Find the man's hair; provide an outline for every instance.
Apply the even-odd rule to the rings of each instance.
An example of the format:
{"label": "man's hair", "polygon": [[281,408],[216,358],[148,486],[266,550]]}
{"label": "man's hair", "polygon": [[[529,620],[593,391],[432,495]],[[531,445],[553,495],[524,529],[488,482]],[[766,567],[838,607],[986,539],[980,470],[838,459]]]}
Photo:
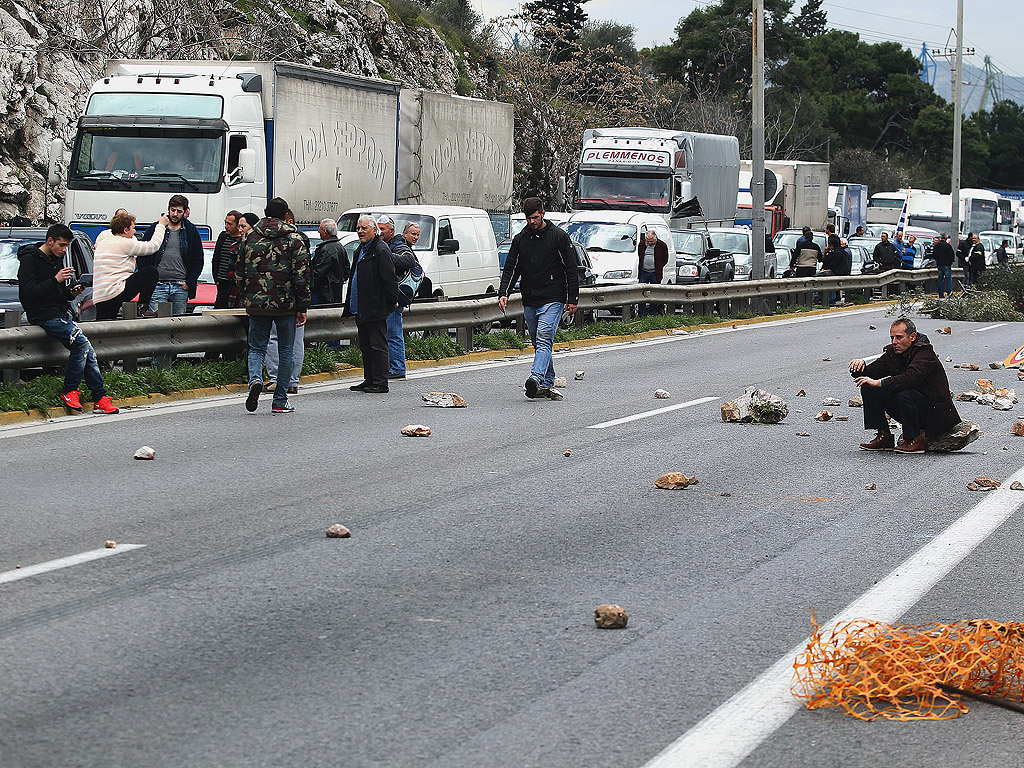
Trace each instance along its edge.
{"label": "man's hair", "polygon": [[544,210],[543,203],[539,197],[530,197],[522,200],[522,211],[524,216],[528,217]]}
{"label": "man's hair", "polygon": [[235,210],[231,210],[224,215],[233,217],[236,223],[240,220],[242,215],[239,211]]}
{"label": "man's hair", "polygon": [[917,332],[916,326],[914,322],[908,318],[902,317],[891,323],[891,328],[894,328],[898,325],[904,325],[904,331],[909,337],[909,335]]}
{"label": "man's hair", "polygon": [[416,222],[410,220],[405,226],[403,230],[403,234],[408,232],[412,227],[416,227],[418,229],[422,229],[420,225]]}
{"label": "man's hair", "polygon": [[46,240],[65,240],[69,242],[74,239],[74,235],[71,229],[66,224],[55,224],[48,228],[46,235]]}
{"label": "man's hair", "polygon": [[189,202],[186,196],[175,194],[168,200],[168,208],[180,207],[188,211],[189,207]]}
{"label": "man's hair", "polygon": [[357,226],[367,220],[373,227],[375,232],[377,229],[377,225],[375,220],[373,216],[369,214],[364,214],[358,217]]}
{"label": "man's hair", "polygon": [[122,234],[128,230],[136,221],[136,216],[126,213],[120,213],[115,215],[111,222],[111,230],[113,234],[118,235]]}
{"label": "man's hair", "polygon": [[830,223],[830,224],[826,225],[826,232],[829,234],[835,234],[835,227],[834,225]]}
{"label": "man's hair", "polygon": [[802,231],[802,234],[807,235],[812,234],[812,229],[808,226],[804,226],[801,231]]}
{"label": "man's hair", "polygon": [[265,208],[265,214],[268,218],[283,219],[290,209],[288,203],[283,199],[279,197],[269,200]]}
{"label": "man's hair", "polygon": [[250,226],[250,227],[254,227],[259,221],[259,217],[256,213],[248,212],[241,215],[243,219],[244,218]]}
{"label": "man's hair", "polygon": [[1005,246],[1009,244],[1009,240],[1008,239],[1004,239],[1001,244],[1001,245]]}
{"label": "man's hair", "polygon": [[327,218],[321,221],[320,226],[328,237],[334,237],[337,233],[337,225],[335,220]]}

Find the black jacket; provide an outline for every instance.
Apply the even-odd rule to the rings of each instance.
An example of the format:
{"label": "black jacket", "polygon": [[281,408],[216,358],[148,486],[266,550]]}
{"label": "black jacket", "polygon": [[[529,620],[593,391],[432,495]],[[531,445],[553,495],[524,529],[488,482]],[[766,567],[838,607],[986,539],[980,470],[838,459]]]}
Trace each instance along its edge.
{"label": "black jacket", "polygon": [[882,390],[897,392],[910,389],[916,390],[925,396],[930,406],[922,423],[925,433],[929,436],[936,437],[949,431],[962,420],[952,401],[947,377],[943,366],[926,335],[918,333],[916,339],[904,355],[897,354],[891,343],[885,346],[882,356],[865,367],[863,375],[882,380]]}
{"label": "black jacket", "polygon": [[312,257],[311,267],[312,273],[312,288],[318,304],[338,304],[343,302],[344,285],[349,276],[350,268],[347,252],[335,234],[318,244]]}
{"label": "black jacket", "polygon": [[241,236],[230,237],[223,230],[217,238],[212,257],[212,273],[215,281],[233,280],[233,274],[235,269]]}
{"label": "black jacket", "polygon": [[[398,297],[398,282],[390,250],[387,244],[376,234],[367,245],[360,244],[350,282],[355,279],[357,292],[356,322],[362,324],[384,320],[396,308]],[[350,303],[352,295],[352,287],[350,283],[348,298]],[[346,314],[351,314],[351,308],[347,303]]]}
{"label": "black jacket", "polygon": [[952,266],[955,260],[955,254],[952,245],[947,241],[941,240],[933,246],[933,256],[938,266]]}
{"label": "black jacket", "polygon": [[499,295],[507,297],[519,279],[524,306],[538,307],[555,302],[577,305],[579,296],[579,285],[576,258],[569,238],[564,230],[545,220],[545,226],[538,231],[526,226],[514,237],[502,272]]}
{"label": "black jacket", "polygon": [[[186,277],[185,281],[190,299],[195,297],[199,278],[204,264],[204,253],[202,239],[197,228],[185,217],[182,221],[182,227],[175,231],[168,228],[160,248],[152,255],[139,257],[137,261],[137,269],[149,266],[158,267],[164,253],[168,239],[176,235],[181,238],[181,252],[186,271]],[[140,239],[145,242],[151,240],[154,233],[156,223],[150,225]]]}
{"label": "black jacket", "polygon": [[878,263],[887,270],[895,269],[901,265],[901,258],[894,244],[890,241],[886,240],[876,244],[873,250],[873,260]]}
{"label": "black jacket", "polygon": [[18,251],[19,264],[18,277],[19,300],[27,315],[29,323],[36,324],[52,319],[73,317],[70,302],[74,297],[69,288],[63,281],[57,281],[55,275],[64,267],[63,260],[49,257],[40,249],[41,243],[33,245],[22,245]]}

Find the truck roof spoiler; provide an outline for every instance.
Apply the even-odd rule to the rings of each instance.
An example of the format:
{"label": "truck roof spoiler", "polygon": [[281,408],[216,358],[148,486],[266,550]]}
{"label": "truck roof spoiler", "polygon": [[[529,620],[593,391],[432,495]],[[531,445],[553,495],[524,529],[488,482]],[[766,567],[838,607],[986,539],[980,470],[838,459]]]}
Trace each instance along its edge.
{"label": "truck roof spoiler", "polygon": [[189,128],[212,129],[226,131],[230,128],[225,120],[217,118],[170,117],[146,115],[139,116],[125,115],[91,115],[80,117],[78,124],[80,128],[89,128],[157,127],[168,128]]}

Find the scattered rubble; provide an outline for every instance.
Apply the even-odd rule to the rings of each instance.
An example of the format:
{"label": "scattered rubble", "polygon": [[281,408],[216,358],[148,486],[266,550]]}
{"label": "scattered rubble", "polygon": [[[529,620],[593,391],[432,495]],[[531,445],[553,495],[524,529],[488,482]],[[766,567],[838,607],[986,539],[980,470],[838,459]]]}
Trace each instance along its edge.
{"label": "scattered rubble", "polygon": [[869,330],[876,330],[876,326],[872,325],[869,325]]}
{"label": "scattered rubble", "polygon": [[1012,490],[1020,491],[1024,490],[1024,485],[1019,481],[1013,481],[1009,487]]}
{"label": "scattered rubble", "polygon": [[116,548],[117,545],[115,540],[106,540],[104,545],[106,549],[111,549]]}
{"label": "scattered rubble", "polygon": [[566,457],[570,457],[572,454],[572,450],[570,449],[566,449],[563,455]]}
{"label": "scattered rubble", "polygon": [[654,393],[654,398],[659,399],[667,399],[670,397],[670,393],[663,389],[657,389]]}
{"label": "scattered rubble", "polygon": [[836,421],[848,421],[850,417],[843,415],[839,415],[841,416],[835,416],[834,419]]}
{"label": "scattered rubble", "polygon": [[831,358],[829,357],[825,357],[824,359],[823,357],[823,362],[830,362],[831,360]]}
{"label": "scattered rubble", "polygon": [[822,407],[823,406],[833,407],[841,405],[841,401],[836,398],[824,398],[821,403]]}
{"label": "scattered rubble", "polygon": [[974,477],[973,482],[980,487],[992,490],[1000,487],[1001,483],[995,479],[985,476]]}
{"label": "scattered rubble", "polygon": [[612,604],[598,606],[594,612],[594,619],[596,627],[602,629],[609,629],[626,628],[628,621],[628,614],[620,606]]}
{"label": "scattered rubble", "polygon": [[1019,436],[1024,436],[1024,420],[1018,420],[1011,426],[1010,431],[1011,434]]}
{"label": "scattered rubble", "polygon": [[326,537],[331,538],[347,538],[351,537],[351,532],[346,526],[339,524],[332,524],[326,531]]}
{"label": "scattered rubble", "polygon": [[401,430],[401,435],[412,437],[427,437],[431,435],[431,429],[425,425],[419,424],[412,424],[405,427]]}
{"label": "scattered rubble", "polygon": [[585,375],[585,371],[579,370],[575,372],[575,380],[580,381],[578,380],[583,380]]}
{"label": "scattered rubble", "polygon": [[877,488],[876,484],[875,483],[871,483],[865,486],[865,490],[876,490]]}
{"label": "scattered rubble", "polygon": [[952,357],[947,355],[946,362],[952,362]]}
{"label": "scattered rubble", "polygon": [[957,401],[965,402],[976,401],[978,397],[980,397],[982,393],[974,390],[964,392],[960,393],[956,396]]}
{"label": "scattered rubble", "polygon": [[994,370],[1001,369],[1005,367],[1001,361],[994,361],[989,363],[989,367]]}
{"label": "scattered rubble", "polygon": [[1018,371],[1018,380],[1023,381],[1024,381],[1024,368],[1019,368]]}
{"label": "scattered rubble", "polygon": [[997,397],[992,404],[993,409],[1007,411],[1012,409],[1014,405],[1014,401],[1008,398],[1001,398]]}
{"label": "scattered rubble", "polygon": [[941,328],[936,329],[936,333],[943,335],[951,335],[951,327],[947,327]]}
{"label": "scattered rubble", "polygon": [[861,396],[854,396],[849,399],[848,404],[849,407],[863,407],[863,400]]}
{"label": "scattered rubble", "polygon": [[744,393],[733,401],[727,402],[722,405],[722,418],[723,422],[775,424],[781,422],[789,414],[789,407],[781,398],[766,391],[750,386]]}
{"label": "scattered rubble", "polygon": [[567,379],[564,377],[556,377],[553,381],[552,386],[558,388],[565,388],[567,385]]}
{"label": "scattered rubble", "polygon": [[985,379],[978,379],[976,382],[976,388],[981,392],[986,394],[991,393],[995,393],[996,388],[991,380]]}
{"label": "scattered rubble", "polygon": [[802,397],[806,396],[806,392],[803,390],[801,390],[797,392],[795,396],[798,397]]}
{"label": "scattered rubble", "polygon": [[797,432],[796,435],[802,437],[811,437],[811,434],[807,432]]}
{"label": "scattered rubble", "polygon": [[957,363],[959,364],[954,364],[953,368],[965,369],[966,370],[977,371],[981,368],[977,365],[969,363]]}
{"label": "scattered rubble", "polygon": [[926,436],[925,441],[926,450],[932,452],[948,452],[962,449],[979,437],[981,433],[978,425],[967,420],[963,420],[947,433],[934,437]]}
{"label": "scattered rubble", "polygon": [[459,395],[454,393],[429,392],[422,395],[420,395],[426,406],[430,406],[446,408],[461,407],[467,407],[467,401]]}
{"label": "scattered rubble", "polygon": [[814,417],[816,421],[821,422],[825,422],[830,421],[833,417],[833,412],[826,410],[822,410]]}
{"label": "scattered rubble", "polygon": [[691,485],[695,485],[699,483],[699,479],[695,476],[689,477],[682,473],[675,472],[671,472],[663,475],[656,479],[655,486],[661,489],[674,490],[681,490]]}
{"label": "scattered rubble", "polygon": [[134,459],[139,460],[155,460],[155,451],[152,447],[146,446],[142,446],[134,453]]}

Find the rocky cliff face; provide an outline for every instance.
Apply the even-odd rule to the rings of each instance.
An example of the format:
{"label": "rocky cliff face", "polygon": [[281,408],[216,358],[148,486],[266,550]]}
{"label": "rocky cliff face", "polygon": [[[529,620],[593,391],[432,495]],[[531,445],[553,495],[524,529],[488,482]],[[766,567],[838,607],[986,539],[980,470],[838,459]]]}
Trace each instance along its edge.
{"label": "rocky cliff face", "polygon": [[[63,186],[45,193],[50,140],[59,136],[69,148],[90,85],[101,76],[110,58],[287,60],[367,76],[388,78],[409,85],[453,93],[460,71],[456,57],[432,28],[408,27],[390,17],[384,7],[373,0],[322,0],[301,11],[275,0],[161,0],[0,0],[0,132],[0,220],[19,214],[40,221],[46,200],[49,219],[59,221],[62,215]],[[59,166],[66,169],[67,151]]]}

